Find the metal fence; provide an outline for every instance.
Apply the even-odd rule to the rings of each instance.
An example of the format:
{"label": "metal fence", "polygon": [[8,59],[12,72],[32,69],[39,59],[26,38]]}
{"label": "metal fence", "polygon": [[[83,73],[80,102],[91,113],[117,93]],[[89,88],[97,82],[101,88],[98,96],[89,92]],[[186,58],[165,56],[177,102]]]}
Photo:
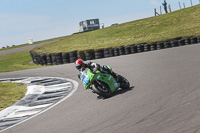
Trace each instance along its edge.
{"label": "metal fence", "polygon": [[[163,9],[161,5],[159,10],[158,11],[155,7],[154,10],[154,15],[156,16],[164,14],[162,13]],[[178,5],[180,10],[186,8],[186,4],[184,3],[178,2],[177,5],[177,7]],[[168,4],[167,9],[169,12],[173,12],[173,9],[172,9],[170,4]],[[190,5],[187,7],[192,6],[193,6],[193,0],[190,0]],[[200,4],[200,0],[199,0],[199,4]]]}

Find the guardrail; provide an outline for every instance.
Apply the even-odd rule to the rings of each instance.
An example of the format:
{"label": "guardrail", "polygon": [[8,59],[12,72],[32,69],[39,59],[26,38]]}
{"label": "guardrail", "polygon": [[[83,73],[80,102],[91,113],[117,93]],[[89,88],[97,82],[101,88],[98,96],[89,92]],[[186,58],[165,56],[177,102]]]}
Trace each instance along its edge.
{"label": "guardrail", "polygon": [[106,58],[115,56],[119,56],[138,53],[151,51],[158,50],[175,47],[200,43],[200,36],[190,36],[188,37],[179,37],[166,40],[156,41],[158,42],[144,43],[133,44],[129,45],[116,47],[113,48],[113,47],[98,49],[83,50],[67,52],[51,53],[36,53],[32,51],[30,51],[30,54],[34,63],[38,65],[57,65],[69,63],[73,63],[79,58],[80,58],[86,61],[87,60],[91,60],[95,59]]}

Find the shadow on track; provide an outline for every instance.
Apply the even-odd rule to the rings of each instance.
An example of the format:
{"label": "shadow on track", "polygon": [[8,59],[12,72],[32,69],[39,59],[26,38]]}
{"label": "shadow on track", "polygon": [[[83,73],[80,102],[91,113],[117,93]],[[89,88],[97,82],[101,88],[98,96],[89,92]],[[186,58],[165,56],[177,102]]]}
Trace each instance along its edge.
{"label": "shadow on track", "polygon": [[120,89],[112,96],[115,96],[125,93],[134,89],[134,86],[132,86],[127,89]]}
{"label": "shadow on track", "polygon": [[106,98],[105,98],[101,96],[97,96],[97,99],[108,99],[121,94],[125,93],[134,89],[134,86],[132,86],[127,89],[120,89],[113,94],[113,96]]}

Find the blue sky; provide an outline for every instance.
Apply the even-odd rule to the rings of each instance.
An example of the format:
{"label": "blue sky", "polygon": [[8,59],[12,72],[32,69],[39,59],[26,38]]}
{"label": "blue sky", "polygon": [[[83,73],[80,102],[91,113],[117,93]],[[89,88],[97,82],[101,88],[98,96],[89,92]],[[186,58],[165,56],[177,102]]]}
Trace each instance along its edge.
{"label": "blue sky", "polygon": [[[33,41],[38,41],[52,38],[57,37],[69,35],[75,32],[79,32],[79,22],[88,19],[99,18],[101,25],[104,24],[105,27],[107,27],[114,23],[123,23],[139,19],[150,17],[154,16],[154,7],[158,10],[164,0],[0,0],[0,48],[6,45],[10,46],[28,43],[28,38],[33,38]],[[170,4],[173,11],[179,9],[178,2],[185,3],[186,7],[191,7],[190,0],[167,0],[168,4]],[[199,4],[199,0],[192,0],[193,5]]]}

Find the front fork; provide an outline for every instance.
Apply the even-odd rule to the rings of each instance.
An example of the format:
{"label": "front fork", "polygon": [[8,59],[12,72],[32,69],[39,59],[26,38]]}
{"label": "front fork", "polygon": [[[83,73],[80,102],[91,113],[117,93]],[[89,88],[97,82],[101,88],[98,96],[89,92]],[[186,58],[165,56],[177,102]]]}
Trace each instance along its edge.
{"label": "front fork", "polygon": [[96,80],[95,80],[98,85],[101,86],[99,89],[104,92],[107,93],[108,91],[104,85],[104,83],[103,85],[100,81]]}

